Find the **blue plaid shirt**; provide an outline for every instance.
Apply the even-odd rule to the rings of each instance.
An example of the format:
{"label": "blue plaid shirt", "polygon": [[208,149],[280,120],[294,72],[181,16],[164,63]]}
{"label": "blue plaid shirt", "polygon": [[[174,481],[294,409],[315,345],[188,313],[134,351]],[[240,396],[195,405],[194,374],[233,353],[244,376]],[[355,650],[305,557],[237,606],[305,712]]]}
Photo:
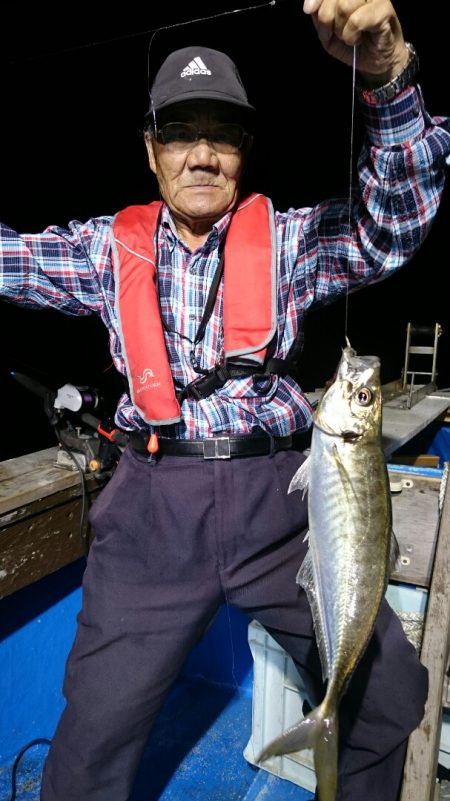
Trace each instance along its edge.
{"label": "blue plaid shirt", "polygon": [[[425,111],[420,90],[411,87],[386,105],[362,105],[368,135],[358,161],[359,184],[350,198],[328,200],[310,208],[292,209],[275,215],[278,261],[278,307],[277,356],[285,358],[298,332],[301,336],[305,313],[315,305],[331,302],[350,288],[385,279],[413,257],[428,233],[441,199],[450,151],[450,118],[431,118]],[[109,332],[111,352],[116,368],[125,376],[125,367],[119,331],[111,256],[111,216],[101,216],[82,223],[72,220],[67,229],[51,226],[42,233],[21,235],[2,224],[0,244],[0,292],[6,299],[29,307],[52,307],[70,315],[99,314]],[[178,237],[169,210],[163,206],[162,223],[158,232],[159,276],[162,311],[168,327],[166,337],[172,373],[178,384],[186,385],[198,376],[191,364],[190,355],[218,260],[218,253],[230,221],[230,213],[214,224],[206,243],[193,254]],[[311,407],[294,378],[274,376],[255,382],[251,377],[231,380],[205,400],[184,399],[182,406],[182,423],[170,426],[169,434],[185,438],[206,437],[218,432],[247,433],[257,425],[277,436],[308,428],[311,422]],[[202,342],[195,349],[201,368],[211,368],[219,361],[223,348],[223,294],[221,286]],[[122,394],[116,413],[116,424],[124,429],[148,428],[126,394]]]}

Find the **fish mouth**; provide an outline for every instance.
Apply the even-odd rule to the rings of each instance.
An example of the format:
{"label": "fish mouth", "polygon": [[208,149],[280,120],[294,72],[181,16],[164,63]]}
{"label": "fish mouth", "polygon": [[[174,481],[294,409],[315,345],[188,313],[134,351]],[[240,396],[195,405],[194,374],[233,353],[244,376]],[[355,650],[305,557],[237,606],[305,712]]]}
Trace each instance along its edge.
{"label": "fish mouth", "polygon": [[340,435],[346,443],[347,442],[355,442],[360,439],[361,435],[360,433],[350,430],[345,430],[340,433]]}
{"label": "fish mouth", "polygon": [[315,428],[316,428],[326,435],[332,436],[343,439],[346,442],[354,442],[358,441],[362,437],[362,433],[351,429],[340,431],[335,431],[325,428],[321,425],[319,425],[315,420],[313,424]]}

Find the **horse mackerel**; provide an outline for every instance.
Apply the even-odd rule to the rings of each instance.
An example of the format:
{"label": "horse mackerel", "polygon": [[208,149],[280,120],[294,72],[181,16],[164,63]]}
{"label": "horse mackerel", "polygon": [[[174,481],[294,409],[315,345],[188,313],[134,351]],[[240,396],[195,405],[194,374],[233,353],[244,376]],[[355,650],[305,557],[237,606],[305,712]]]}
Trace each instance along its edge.
{"label": "horse mackerel", "polygon": [[257,758],[259,763],[273,755],[280,755],[308,748],[314,748],[314,761],[320,801],[335,801],[337,786],[338,708],[353,673],[371,638],[380,606],[386,590],[391,567],[397,557],[397,544],[393,535],[389,480],[381,441],[382,401],[379,358],[372,356],[358,356],[347,341],[335,377],[323,395],[315,412],[310,454],[293,477],[288,492],[298,489],[308,491],[309,549],[297,575],[297,581],[306,591],[313,618],[324,678],[327,682],[326,694],[321,704],[265,747]]}

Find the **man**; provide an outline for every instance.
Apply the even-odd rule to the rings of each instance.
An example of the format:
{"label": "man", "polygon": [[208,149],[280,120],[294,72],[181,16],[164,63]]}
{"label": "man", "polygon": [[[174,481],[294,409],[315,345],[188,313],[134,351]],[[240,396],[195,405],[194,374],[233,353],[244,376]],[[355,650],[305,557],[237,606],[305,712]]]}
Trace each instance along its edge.
{"label": "man", "polygon": [[[315,208],[274,213],[269,200],[260,196],[241,197],[242,174],[252,141],[254,114],[234,64],[224,54],[202,47],[188,47],[169,55],[154,80],[145,135],[150,165],[158,180],[162,203],[131,207],[115,215],[23,237],[2,226],[0,289],[5,298],[31,305],[53,305],[70,314],[99,313],[109,331],[114,364],[128,379],[129,389],[120,400],[115,422],[130,433],[130,444],[90,514],[96,536],[85,573],[83,602],[76,639],[68,661],[64,688],[67,701],[44,771],[41,801],[126,801],[153,721],[188,654],[225,600],[261,622],[293,657],[312,695],[320,686],[320,667],[308,603],[294,578],[305,553],[306,505],[286,489],[303,458],[301,436],[311,424],[311,407],[290,372],[306,311],[317,303],[328,302],[354,287],[387,277],[414,255],[426,236],[439,205],[450,147],[450,121],[429,119],[416,84],[415,50],[404,42],[401,26],[389,0],[304,0],[324,48],[333,56],[351,65],[355,46],[367,140],[360,158],[360,189],[353,199],[350,221],[347,199],[320,204]],[[387,604],[380,612],[376,634],[342,701],[338,801],[396,801],[408,736],[421,719],[427,692],[427,675]]]}

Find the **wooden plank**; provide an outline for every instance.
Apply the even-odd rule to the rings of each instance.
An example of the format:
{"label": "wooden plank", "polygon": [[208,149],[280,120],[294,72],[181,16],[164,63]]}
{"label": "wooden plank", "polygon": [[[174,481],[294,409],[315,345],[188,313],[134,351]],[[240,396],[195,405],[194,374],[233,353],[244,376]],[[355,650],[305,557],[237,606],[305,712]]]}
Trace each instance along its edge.
{"label": "wooden plank", "polygon": [[0,514],[4,513],[25,505],[35,500],[52,494],[60,490],[80,484],[80,477],[78,471],[55,467],[56,455],[58,451],[58,447],[54,447],[16,458],[0,462]]}
{"label": "wooden plank", "polygon": [[[71,499],[79,499],[81,494],[81,485],[79,480],[75,485],[44,496],[38,499],[17,507],[6,512],[0,513],[0,547],[4,531],[10,526],[26,518],[43,512],[52,510],[55,506],[66,502]],[[94,488],[100,488],[105,484],[97,480],[93,481],[91,476],[86,476],[86,487],[88,492],[94,491]]]}
{"label": "wooden plank", "polygon": [[[45,576],[81,557],[87,548],[82,542],[82,536],[88,544],[92,536],[86,520],[90,505],[108,480],[90,473],[84,474],[84,487],[82,487],[79,472],[54,466],[58,448],[51,448],[0,463],[0,599]],[[85,495],[85,515],[82,530],[80,518],[83,491]]]}
{"label": "wooden plank", "polygon": [[[0,542],[0,598],[3,598],[83,556],[87,546],[82,546],[80,520],[80,501],[76,499],[38,515],[34,515],[10,526],[2,532]],[[86,519],[83,528],[84,541],[88,543]]]}
{"label": "wooden plank", "polygon": [[396,482],[401,481],[403,485],[401,492],[391,493],[393,521],[393,530],[400,546],[401,563],[390,577],[394,580],[426,588],[430,586],[434,555],[440,518],[439,511],[440,478],[397,472],[389,474]]}
{"label": "wooden plank", "polygon": [[79,487],[74,487],[51,495],[8,513],[0,517],[0,598],[7,596],[79,558],[85,554],[93,537],[93,533],[88,524],[87,516],[90,507],[104,485],[93,484],[88,479],[86,489],[84,521],[81,527],[82,500]]}
{"label": "wooden plank", "polygon": [[410,736],[405,763],[403,783],[400,801],[434,801],[439,747],[442,717],[442,695],[449,650],[450,610],[450,500],[449,481],[447,484],[441,514],[431,583],[421,650],[421,660],[429,672],[429,692],[424,717],[420,725]]}

